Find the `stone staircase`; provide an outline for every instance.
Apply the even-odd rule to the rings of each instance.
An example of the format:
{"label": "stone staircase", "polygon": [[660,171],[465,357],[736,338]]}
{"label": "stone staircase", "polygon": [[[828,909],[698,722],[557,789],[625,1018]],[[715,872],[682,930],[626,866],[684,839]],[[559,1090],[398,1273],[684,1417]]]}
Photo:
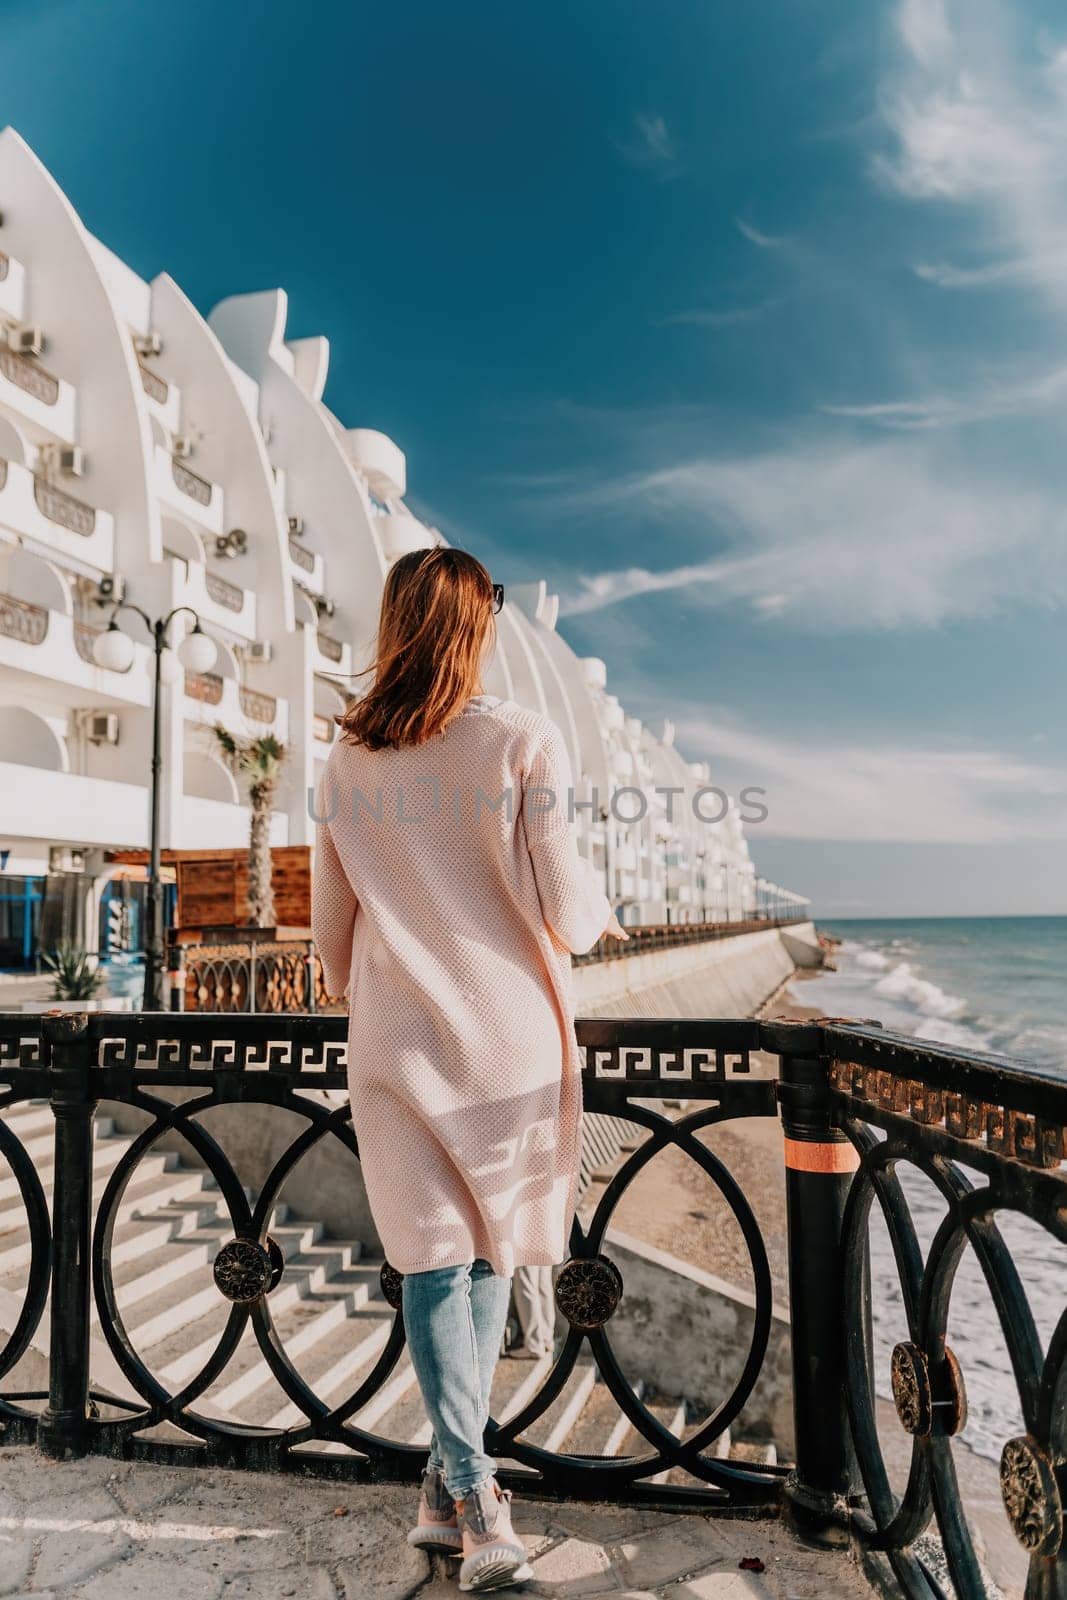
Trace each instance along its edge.
{"label": "stone staircase", "polygon": [[[175,1393],[201,1369],[217,1342],[231,1310],[212,1280],[212,1262],[233,1231],[212,1176],[183,1162],[175,1152],[151,1152],[140,1161],[117,1214],[112,1253],[116,1304],[131,1344],[150,1371]],[[340,1403],[372,1368],[388,1338],[394,1314],[379,1290],[380,1261],[365,1256],[359,1242],[327,1238],[320,1224],[298,1220],[279,1207],[269,1229],[285,1253],[285,1275],[268,1300],[280,1345],[309,1388],[325,1403]],[[529,1442],[557,1452],[599,1456],[647,1455],[649,1448],[622,1413],[587,1355],[582,1356],[563,1391],[523,1435]],[[198,1413],[270,1429],[297,1425],[303,1417],[269,1370],[249,1326],[221,1376],[196,1403]],[[413,1370],[405,1352],[382,1387],[352,1419],[357,1425],[394,1441],[425,1446],[431,1435]],[[0,1333],[20,1301],[31,1248],[16,1181],[0,1159]],[[2,1114],[33,1159],[50,1199],[53,1179],[53,1118],[48,1104],[30,1104]],[[546,1358],[536,1362],[500,1360],[493,1385],[493,1412],[499,1418],[514,1415],[537,1392],[552,1363]],[[102,1115],[95,1126],[94,1190],[97,1200],[131,1140]],[[93,1306],[93,1382],[103,1392],[134,1398],[103,1338]],[[679,1439],[696,1429],[685,1401],[641,1391],[650,1411]],[[7,1378],[5,1387],[17,1390],[42,1371],[42,1344]],[[767,1448],[724,1441],[718,1453],[746,1460],[768,1459]],[[694,1481],[675,1468],[655,1481]]]}

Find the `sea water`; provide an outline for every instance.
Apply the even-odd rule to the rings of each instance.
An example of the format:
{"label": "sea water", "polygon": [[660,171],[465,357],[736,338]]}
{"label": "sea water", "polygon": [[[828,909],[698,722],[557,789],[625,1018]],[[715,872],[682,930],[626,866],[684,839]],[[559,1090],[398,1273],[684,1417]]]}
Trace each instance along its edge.
{"label": "sea water", "polygon": [[[838,968],[795,987],[796,999],[829,1015],[878,1020],[887,1028],[962,1049],[995,1053],[1067,1072],[1067,917],[820,921],[819,929],[844,941],[833,956]],[[997,1460],[1006,1439],[1025,1430],[1005,1336],[975,1252],[966,1248],[955,1277],[947,1337],[964,1371],[970,1415],[963,1439],[979,1453]],[[1035,1224],[1002,1211],[997,1222],[1019,1272],[1043,1352],[1067,1301],[1067,1250]],[[894,1344],[910,1336],[893,1254],[884,1225],[876,1215],[871,1231],[877,1389],[888,1397],[890,1357]],[[924,1258],[947,1211],[946,1204],[930,1180],[911,1166],[898,1167]],[[973,1170],[966,1175],[977,1186],[984,1180]]]}

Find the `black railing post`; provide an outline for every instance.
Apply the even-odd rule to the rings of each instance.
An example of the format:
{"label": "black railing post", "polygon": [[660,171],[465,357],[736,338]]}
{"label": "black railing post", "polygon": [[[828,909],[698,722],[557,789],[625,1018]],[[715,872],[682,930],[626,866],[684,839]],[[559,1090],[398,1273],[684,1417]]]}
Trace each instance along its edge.
{"label": "black railing post", "polygon": [[55,1120],[52,1277],[51,1288],[48,1406],[39,1418],[37,1440],[41,1453],[56,1458],[83,1456],[86,1452],[89,1398],[92,1190],[94,1101],[87,1013],[46,1014],[42,1027],[50,1046],[50,1101]]}
{"label": "black railing post", "polygon": [[848,1506],[860,1482],[850,1434],[845,1393],[845,1319],[843,1306],[842,1219],[857,1157],[847,1137],[830,1123],[829,1062],[822,1053],[822,1029],[816,1024],[765,1024],[766,1047],[781,1054],[778,1094],[784,1139],[796,1466],[786,1485],[789,1514],[798,1534],[823,1543],[844,1543],[848,1537]]}

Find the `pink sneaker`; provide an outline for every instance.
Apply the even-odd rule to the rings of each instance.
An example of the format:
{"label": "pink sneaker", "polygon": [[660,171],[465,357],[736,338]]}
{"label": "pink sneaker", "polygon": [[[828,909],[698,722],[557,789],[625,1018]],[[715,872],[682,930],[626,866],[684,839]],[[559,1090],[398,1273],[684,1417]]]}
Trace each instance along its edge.
{"label": "pink sneaker", "polygon": [[526,1559],[525,1547],[512,1528],[510,1507],[511,1491],[500,1488],[492,1477],[455,1503],[461,1527],[463,1559],[459,1575],[460,1591],[481,1592],[508,1586],[532,1578],[533,1572]]}
{"label": "pink sneaker", "polygon": [[443,1475],[439,1469],[427,1467],[424,1471],[419,1499],[417,1523],[407,1534],[408,1543],[422,1550],[456,1554],[463,1549],[463,1538],[459,1528],[455,1502],[445,1486]]}

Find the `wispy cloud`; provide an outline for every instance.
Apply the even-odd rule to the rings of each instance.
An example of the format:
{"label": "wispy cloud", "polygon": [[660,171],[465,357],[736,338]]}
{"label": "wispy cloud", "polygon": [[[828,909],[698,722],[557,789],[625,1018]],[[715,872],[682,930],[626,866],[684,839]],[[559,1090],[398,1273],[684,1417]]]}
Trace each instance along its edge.
{"label": "wispy cloud", "polygon": [[952,288],[1021,281],[1038,283],[1066,305],[1064,266],[1067,253],[1067,50],[1021,37],[1020,13],[998,0],[899,0],[894,17],[902,55],[883,92],[883,115],[893,143],[874,163],[879,179],[913,199],[975,204],[983,209],[996,250],[993,261],[973,268],[919,268],[930,281]]}
{"label": "wispy cloud", "polygon": [[700,307],[678,311],[659,318],[656,325],[661,327],[682,326],[708,327],[713,328],[741,325],[757,321],[781,305],[781,299],[777,296],[750,305],[731,307]]}
{"label": "wispy cloud", "polygon": [[760,615],[788,615],[797,628],[848,630],[930,625],[1012,609],[1067,604],[1067,563],[1061,558],[1067,517],[1055,488],[1015,483],[992,471],[987,473],[908,436],[860,446],[850,441],[831,445],[808,433],[778,451],[722,459],[706,457],[555,494],[556,509],[584,515],[608,510],[645,528],[664,520],[719,548],[707,560],[661,569],[634,566],[579,576],[561,605],[568,614],[598,610],[641,595],[676,590],[706,604],[746,601]]}
{"label": "wispy cloud", "polygon": [[1067,364],[1045,372],[1021,378],[1008,378],[977,384],[955,396],[935,395],[885,402],[824,405],[821,409],[828,414],[852,418],[902,430],[943,429],[1015,416],[1034,416],[1048,412],[1060,412],[1067,401]]}
{"label": "wispy cloud", "polygon": [[728,712],[710,714],[701,706],[675,718],[677,743],[688,751],[712,756],[713,780],[732,790],[751,784],[765,789],[769,817],[755,832],[770,837],[860,841],[961,843],[987,845],[1022,840],[1067,839],[1067,768],[1020,757],[1009,751],[979,747],[939,748],[904,742],[829,742],[806,729],[800,738],[771,737],[742,726]]}
{"label": "wispy cloud", "polygon": [[640,112],[634,116],[631,130],[626,137],[615,142],[625,160],[640,170],[665,172],[675,166],[677,152],[674,138],[664,117],[659,113]]}
{"label": "wispy cloud", "polygon": [[773,236],[764,232],[751,223],[741,218],[735,218],[735,224],[740,233],[750,242],[761,249],[774,249],[788,243],[788,236]]}
{"label": "wispy cloud", "polygon": [[1067,275],[1067,248],[1047,256],[1025,257],[994,261],[975,267],[962,267],[946,262],[918,263],[913,270],[920,279],[946,289],[967,290],[1001,286],[1031,287],[1046,281],[1054,274]]}

